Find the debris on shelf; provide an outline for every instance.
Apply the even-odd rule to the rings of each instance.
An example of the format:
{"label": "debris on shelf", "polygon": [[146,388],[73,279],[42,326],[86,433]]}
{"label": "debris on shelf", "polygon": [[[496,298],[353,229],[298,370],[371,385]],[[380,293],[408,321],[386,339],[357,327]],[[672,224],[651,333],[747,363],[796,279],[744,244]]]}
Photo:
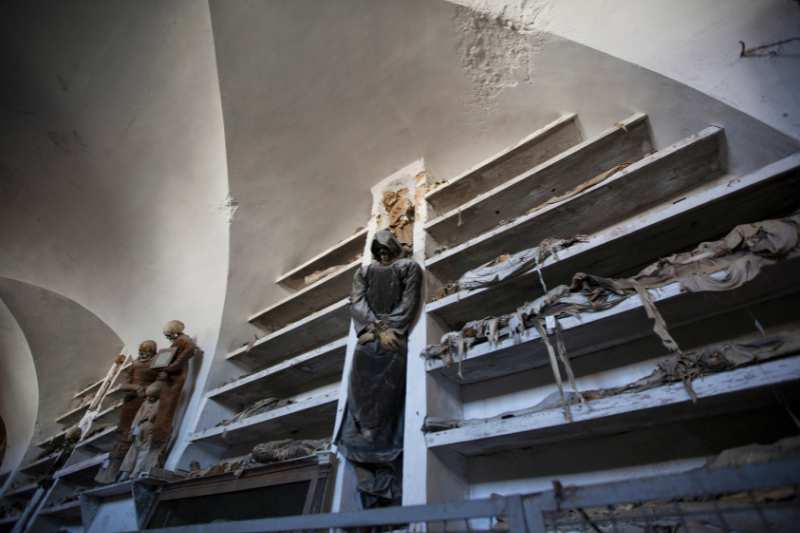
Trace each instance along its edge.
{"label": "debris on shelf", "polygon": [[[304,282],[306,285],[310,285],[326,277],[347,267],[347,264],[338,264],[327,268],[315,271],[309,274],[304,277]],[[354,257],[353,260],[354,260],[358,257]]]}
{"label": "debris on shelf", "polygon": [[437,181],[433,181],[427,185],[426,186],[426,190],[427,192],[431,192],[441,187],[447,183],[447,180],[435,180]]}
{"label": "debris on shelf", "polygon": [[782,439],[769,445],[755,444],[729,449],[722,452],[717,456],[706,461],[706,468],[712,469],[717,468],[736,467],[751,464],[765,463],[773,460],[785,458],[789,456],[796,456],[800,455],[800,436],[795,436]]}
{"label": "debris on shelf", "polygon": [[564,193],[550,198],[540,205],[529,210],[528,213],[532,213],[549,205],[556,204],[575,196],[587,189],[604,182],[617,173],[623,170],[633,162],[626,161],[598,174]]}
{"label": "debris on shelf", "polygon": [[292,404],[294,401],[287,399],[281,399],[270,397],[258,401],[254,403],[235,414],[232,418],[223,420],[216,425],[219,426],[226,426],[253,416],[260,414]]}
{"label": "debris on shelf", "polygon": [[[681,382],[694,402],[697,398],[691,384],[693,380],[706,376],[736,369],[795,353],[800,350],[800,332],[786,332],[766,337],[759,336],[749,336],[741,339],[737,342],[727,342],[715,344],[695,350],[672,355],[660,361],[655,370],[646,376],[625,385],[607,388],[581,391],[580,395],[587,401],[591,401],[627,393],[638,393],[664,385]],[[525,409],[507,412],[488,418],[459,420],[434,417],[427,417],[421,429],[425,432],[435,432],[469,425],[482,424],[494,420],[513,418],[558,408],[563,406],[560,391],[555,391],[533,406]],[[572,392],[564,392],[564,402],[573,405],[580,401],[579,394]],[[764,452],[760,449],[749,449],[754,458],[763,457]],[[730,461],[722,466],[732,465]]]}
{"label": "debris on shelf", "polygon": [[561,318],[567,316],[610,309],[633,295],[639,295],[648,314],[654,321],[654,331],[670,351],[677,352],[679,348],[667,331],[666,326],[647,289],[659,288],[674,282],[680,282],[682,289],[691,292],[733,290],[755,278],[763,267],[796,256],[800,251],[800,213],[782,219],[770,220],[737,226],[722,239],[699,244],[694,250],[661,258],[630,278],[613,279],[582,273],[574,274],[570,285],[559,285],[531,302],[524,304],[513,313],[469,322],[460,330],[446,333],[438,344],[430,345],[421,354],[427,358],[439,358],[450,364],[456,354],[459,360],[476,341],[496,342],[501,338],[517,336],[546,317]]}
{"label": "debris on shelf", "polygon": [[230,473],[240,477],[248,468],[310,456],[320,452],[324,452],[330,449],[330,439],[303,440],[284,439],[257,444],[253,448],[251,453],[223,460],[218,463],[206,468],[201,468],[198,462],[191,463],[190,478],[199,478]]}
{"label": "debris on shelf", "polygon": [[470,290],[488,287],[517,278],[538,267],[549,257],[579,242],[586,242],[587,236],[577,235],[570,238],[548,238],[541,241],[538,246],[512,254],[504,254],[482,265],[464,273],[456,283],[458,290]]}
{"label": "debris on shelf", "polygon": [[312,455],[318,452],[325,451],[330,448],[330,441],[326,439],[309,439],[303,440],[283,439],[281,440],[273,441],[262,443],[255,445],[252,451],[252,457],[255,462],[264,464],[283,461]]}
{"label": "debris on shelf", "polygon": [[[697,497],[687,497],[669,500],[652,500],[583,508],[561,510],[550,514],[551,525],[557,531],[587,531],[586,525],[591,524],[599,531],[652,532],[670,532],[681,533],[731,530],[740,531],[787,531],[796,529],[796,511],[798,500],[798,490],[796,485],[728,493],[720,492]],[[789,437],[770,445],[753,445],[724,451],[717,456],[708,460],[705,468],[717,468],[734,467],[752,463],[767,463],[773,460],[786,459],[797,456],[800,451],[800,437]],[[745,461],[719,462],[719,458],[741,456]],[[569,494],[570,486],[562,487],[562,494]],[[752,450],[758,450],[755,455],[751,456]]]}
{"label": "debris on shelf", "polygon": [[387,191],[383,193],[382,205],[386,212],[388,219],[388,228],[394,235],[400,243],[406,252],[410,252],[413,245],[413,224],[415,217],[415,205],[409,197],[409,189],[404,187],[394,191]]}
{"label": "debris on shelf", "polygon": [[199,478],[224,474],[232,472],[240,476],[251,459],[251,455],[247,454],[242,456],[226,459],[218,463],[206,468],[201,468],[198,462],[192,462],[190,469],[189,478]]}

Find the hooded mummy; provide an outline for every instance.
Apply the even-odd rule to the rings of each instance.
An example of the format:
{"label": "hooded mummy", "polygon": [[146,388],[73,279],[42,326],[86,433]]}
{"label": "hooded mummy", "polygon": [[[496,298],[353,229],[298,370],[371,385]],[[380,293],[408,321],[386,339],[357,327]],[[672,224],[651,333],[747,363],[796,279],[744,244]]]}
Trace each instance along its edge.
{"label": "hooded mummy", "polygon": [[[349,383],[349,393],[345,416],[337,441],[340,450],[357,468],[359,480],[358,486],[365,508],[399,503],[401,486],[399,467],[403,445],[403,422],[407,345],[407,334],[415,317],[420,303],[421,269],[412,259],[402,258],[402,246],[388,229],[377,232],[371,245],[371,251],[375,261],[355,273],[351,297],[351,312],[360,340],[355,352]],[[381,334],[388,331],[395,342],[389,345],[381,341]]]}

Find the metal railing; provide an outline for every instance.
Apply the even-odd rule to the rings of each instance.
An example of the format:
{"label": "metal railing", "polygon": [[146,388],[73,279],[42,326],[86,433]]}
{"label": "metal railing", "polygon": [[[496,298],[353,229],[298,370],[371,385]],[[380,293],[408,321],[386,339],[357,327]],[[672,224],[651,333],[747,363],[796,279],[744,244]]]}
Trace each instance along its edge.
{"label": "metal railing", "polygon": [[[800,457],[759,464],[751,464],[715,469],[702,468],[685,472],[578,487],[562,486],[555,481],[553,490],[527,495],[514,495],[441,504],[395,507],[354,512],[332,513],[193,525],[146,531],[169,533],[243,533],[293,531],[356,530],[361,531],[475,531],[486,530],[528,533],[592,531],[596,532],[689,533],[694,531],[753,532],[784,532],[787,518],[792,525],[800,524],[800,508],[797,487],[800,483]],[[762,493],[771,489],[782,489],[776,492]]]}

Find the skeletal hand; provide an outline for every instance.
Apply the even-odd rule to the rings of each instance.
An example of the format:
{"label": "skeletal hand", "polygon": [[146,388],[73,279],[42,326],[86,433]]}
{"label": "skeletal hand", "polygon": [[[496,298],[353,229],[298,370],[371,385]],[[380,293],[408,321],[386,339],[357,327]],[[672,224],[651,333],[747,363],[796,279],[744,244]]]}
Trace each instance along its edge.
{"label": "skeletal hand", "polygon": [[400,349],[400,339],[397,330],[391,328],[387,328],[382,330],[378,333],[379,341],[383,349],[392,351]]}
{"label": "skeletal hand", "polygon": [[358,339],[358,344],[362,345],[367,343],[370,342],[375,339],[375,334],[371,331],[367,331],[359,336]]}

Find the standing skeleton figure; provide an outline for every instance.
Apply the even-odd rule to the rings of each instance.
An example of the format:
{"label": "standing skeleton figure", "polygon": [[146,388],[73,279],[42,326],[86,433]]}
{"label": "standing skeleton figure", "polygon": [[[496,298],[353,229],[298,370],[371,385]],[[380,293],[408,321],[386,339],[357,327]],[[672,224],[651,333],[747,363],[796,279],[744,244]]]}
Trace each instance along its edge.
{"label": "standing skeleton figure", "polygon": [[120,414],[120,418],[118,423],[116,440],[107,464],[98,472],[95,480],[100,483],[113,483],[117,478],[122,461],[131,445],[131,436],[130,431],[134,418],[145,400],[145,389],[156,380],[159,372],[150,368],[157,350],[156,341],[148,340],[140,344],[138,358],[132,364],[127,381],[122,383],[120,388],[126,392]]}
{"label": "standing skeleton figure", "polygon": [[149,385],[145,392],[145,401],[141,405],[132,423],[131,428],[132,441],[120,467],[120,480],[124,481],[131,477],[135,478],[140,474],[149,472],[158,464],[161,449],[153,441],[154,430],[160,404],[160,395],[162,388],[162,382],[158,381]]}
{"label": "standing skeleton figure", "polygon": [[175,352],[169,365],[164,368],[157,379],[164,383],[161,393],[160,406],[154,429],[153,438],[155,444],[165,449],[169,443],[169,439],[172,433],[174,420],[189,370],[188,364],[190,359],[201,352],[195,343],[189,336],[184,333],[184,323],[177,320],[170,320],[164,327],[163,333],[168,340],[172,341],[171,347]]}
{"label": "standing skeleton figure", "polygon": [[348,460],[355,466],[358,477],[358,488],[365,508],[400,504],[407,346],[407,334],[419,308],[422,273],[418,264],[412,260],[403,258],[401,245],[389,230],[380,230],[370,246],[375,261],[357,271],[354,277],[351,299],[351,314],[359,336],[349,382],[349,394],[343,422],[337,440],[337,445]]}

